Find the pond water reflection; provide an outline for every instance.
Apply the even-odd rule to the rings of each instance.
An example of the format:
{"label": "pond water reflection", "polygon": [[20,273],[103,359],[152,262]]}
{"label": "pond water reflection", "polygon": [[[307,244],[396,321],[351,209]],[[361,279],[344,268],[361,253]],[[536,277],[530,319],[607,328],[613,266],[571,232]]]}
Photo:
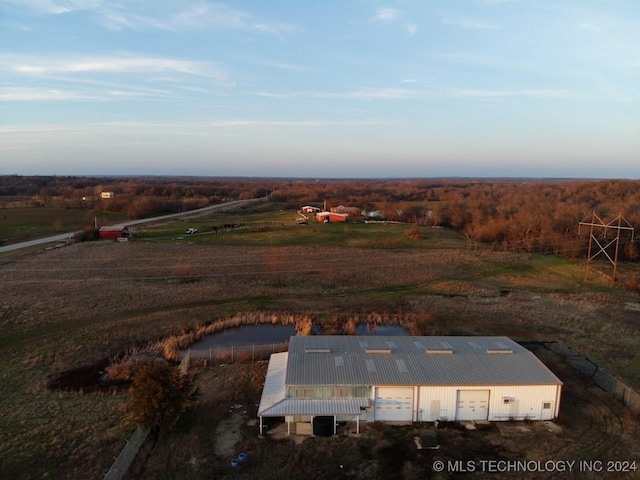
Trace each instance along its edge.
{"label": "pond water reflection", "polygon": [[[206,351],[213,349],[228,349],[235,347],[258,345],[267,345],[288,342],[290,337],[296,335],[296,330],[294,325],[257,324],[259,325],[247,325],[226,329],[214,334],[206,336],[188,348],[193,352]],[[384,324],[380,325],[372,324],[359,324],[356,328],[357,335],[364,336],[372,335],[389,336],[402,336],[409,335],[407,328],[401,326]],[[314,334],[321,335],[321,330],[314,327]]]}
{"label": "pond water reflection", "polygon": [[296,335],[295,325],[284,325],[260,324],[258,325],[247,325],[223,330],[215,334],[206,336],[188,348],[193,351],[235,347],[240,346],[263,345],[278,343],[288,342],[290,337]]}
{"label": "pond water reflection", "polygon": [[359,324],[356,328],[357,335],[362,336],[369,336],[373,335],[384,336],[406,336],[410,334],[407,328],[402,326],[396,325],[380,324],[382,325],[370,324]]}

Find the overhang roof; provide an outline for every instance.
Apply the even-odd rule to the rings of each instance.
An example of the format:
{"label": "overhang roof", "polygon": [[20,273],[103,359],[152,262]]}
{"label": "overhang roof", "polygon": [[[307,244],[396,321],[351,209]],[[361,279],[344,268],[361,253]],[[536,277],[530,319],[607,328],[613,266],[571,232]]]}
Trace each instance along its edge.
{"label": "overhang roof", "polygon": [[120,232],[125,229],[128,229],[128,227],[116,226],[102,226],[97,230],[102,231],[111,231]]}
{"label": "overhang roof", "polygon": [[327,416],[332,415],[358,415],[362,413],[361,408],[369,407],[369,399],[363,398],[340,398],[338,399],[285,399],[263,410],[258,410],[258,416],[278,416],[301,415]]}
{"label": "overhang roof", "polygon": [[261,399],[258,411],[258,416],[272,407],[285,399],[285,380],[288,356],[288,352],[276,353],[271,355],[266,376]]}

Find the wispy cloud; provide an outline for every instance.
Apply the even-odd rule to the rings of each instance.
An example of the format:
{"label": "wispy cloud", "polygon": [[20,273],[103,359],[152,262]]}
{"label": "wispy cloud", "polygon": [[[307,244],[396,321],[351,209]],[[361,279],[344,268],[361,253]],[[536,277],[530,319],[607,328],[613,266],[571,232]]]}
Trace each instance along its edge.
{"label": "wispy cloud", "polygon": [[407,32],[412,36],[416,34],[418,30],[418,26],[415,24],[406,24],[404,27]]}
{"label": "wispy cloud", "polygon": [[120,11],[109,8],[101,8],[94,11],[101,16],[105,27],[110,30],[118,30],[127,29],[136,30],[153,29],[172,30],[173,28],[163,20],[150,16],[142,15],[124,11]]}
{"label": "wispy cloud", "polygon": [[171,96],[167,93],[149,92],[145,92],[138,89],[130,89],[122,88],[99,90],[74,90],[53,88],[27,87],[5,87],[0,89],[0,101],[12,102],[73,101],[106,101],[122,99],[139,98],[146,98],[162,96],[164,97]]}
{"label": "wispy cloud", "polygon": [[456,63],[467,65],[490,67],[512,67],[516,64],[509,62],[500,57],[492,55],[469,53],[445,52],[434,52],[429,55]]}
{"label": "wispy cloud", "polygon": [[441,22],[446,25],[450,25],[467,29],[477,29],[492,30],[500,28],[498,25],[485,21],[467,17],[460,17],[444,16],[441,18]]}
{"label": "wispy cloud", "polygon": [[259,92],[255,94],[258,96],[276,98],[310,98],[333,99],[373,100],[394,100],[423,98],[427,98],[432,96],[431,92],[416,90],[388,88],[382,89],[367,89],[344,92],[291,92],[287,93]]}
{"label": "wispy cloud", "polygon": [[173,73],[211,77],[220,82],[227,82],[230,76],[223,70],[208,63],[195,61],[162,57],[140,56],[128,54],[100,57],[86,57],[72,56],[64,57],[9,55],[3,56],[3,60],[0,64],[0,69],[7,70],[18,74],[31,75],[46,75],[64,73],[130,73],[134,74],[163,73]]}
{"label": "wispy cloud", "polygon": [[39,14],[50,15],[57,15],[85,9],[89,6],[95,6],[101,2],[96,2],[77,0],[57,1],[59,0],[5,0],[6,3],[24,6]]}
{"label": "wispy cloud", "polygon": [[91,13],[99,16],[102,20],[105,27],[112,30],[118,30],[124,28],[136,29],[145,28],[168,28],[163,22],[153,16],[138,14],[128,10],[131,6],[116,0],[104,1],[106,0],[6,0],[7,2],[25,7],[39,15],[60,15],[82,11]]}
{"label": "wispy cloud", "polygon": [[[284,93],[264,92],[259,92],[254,95],[270,98],[281,98],[285,99],[300,98],[336,99],[355,100],[426,100],[443,96],[454,98],[473,98],[482,99],[514,97],[529,97],[543,99],[572,99],[577,100],[581,98],[576,92],[565,90],[543,89],[449,89],[439,92],[435,92],[427,90],[396,88],[386,88],[384,89],[367,89],[343,92],[288,92]],[[419,82],[414,79],[404,79],[402,83],[411,84]]]}
{"label": "wispy cloud", "polygon": [[71,138],[86,137],[102,137],[112,139],[115,133],[121,138],[128,136],[151,135],[176,136],[206,136],[217,130],[255,128],[312,128],[341,127],[363,127],[384,125],[388,122],[375,118],[332,120],[317,119],[297,120],[230,119],[213,120],[198,122],[160,122],[126,121],[99,122],[79,124],[23,125],[12,125],[0,126],[0,150],[15,149],[30,147],[35,143],[56,140],[67,136]]}
{"label": "wispy cloud", "polygon": [[603,28],[600,26],[590,22],[584,22],[580,24],[580,27],[584,29],[592,32],[599,33],[603,31]]}
{"label": "wispy cloud", "polygon": [[98,100],[100,97],[81,92],[67,91],[69,90],[35,88],[9,87],[0,90],[0,100],[9,102],[18,101],[62,101],[85,100]]}
{"label": "wispy cloud", "polygon": [[382,89],[362,90],[340,94],[335,94],[332,96],[328,96],[328,98],[336,98],[359,99],[371,100],[380,99],[409,99],[428,96],[427,92],[414,91],[416,90],[386,88],[388,89]]}
{"label": "wispy cloud", "polygon": [[227,120],[215,120],[199,122],[164,123],[144,122],[118,122],[118,121],[95,124],[97,126],[152,129],[163,128],[178,128],[186,130],[200,129],[223,128],[262,127],[316,127],[339,126],[358,126],[379,125],[384,123],[377,119],[358,119],[336,120],[272,120],[250,119],[229,119]]}
{"label": "wispy cloud", "polygon": [[195,28],[200,29],[219,28],[243,30],[274,35],[280,37],[298,32],[299,28],[286,22],[270,21],[259,17],[251,13],[235,9],[222,4],[199,2],[189,8],[176,14],[168,20],[168,25],[173,28]]}
{"label": "wispy cloud", "polygon": [[172,4],[163,2],[124,2],[120,0],[4,0],[17,5],[25,7],[38,14],[45,15],[60,15],[80,11],[84,11],[99,16],[105,28],[112,30],[130,29],[134,30],[155,29],[171,30],[188,29],[235,29],[283,37],[297,32],[300,28],[285,22],[268,20],[248,12],[232,8],[221,3],[213,3],[201,1],[192,4],[180,11],[169,11]]}
{"label": "wispy cloud", "polygon": [[516,3],[522,1],[520,0],[481,0],[481,3],[489,5],[498,5],[510,3]]}
{"label": "wispy cloud", "polygon": [[397,9],[391,8],[379,8],[375,13],[369,20],[369,22],[391,22],[399,19],[401,13]]}
{"label": "wispy cloud", "polygon": [[635,53],[637,54],[635,54],[625,61],[623,65],[628,68],[640,68],[640,54]]}
{"label": "wispy cloud", "polygon": [[[43,77],[48,81],[63,84],[69,84],[93,87],[97,87],[103,90],[130,90],[138,92],[142,95],[151,96],[166,96],[170,94],[170,90],[145,86],[140,84],[130,83],[111,82],[102,80],[71,75],[47,75]],[[185,84],[174,85],[182,80],[178,78],[167,76],[156,76],[154,77],[144,77],[151,82],[169,82],[172,87],[176,86],[180,88],[187,88]]]}
{"label": "wispy cloud", "polygon": [[268,60],[256,60],[251,62],[254,64],[271,68],[289,71],[299,72],[304,73],[314,71],[315,69],[310,67],[298,65],[279,62],[272,61]]}
{"label": "wispy cloud", "polygon": [[578,99],[581,97],[576,93],[568,90],[538,89],[505,89],[499,90],[477,89],[451,89],[447,92],[451,97],[464,98],[490,98],[513,97],[532,97],[544,99]]}

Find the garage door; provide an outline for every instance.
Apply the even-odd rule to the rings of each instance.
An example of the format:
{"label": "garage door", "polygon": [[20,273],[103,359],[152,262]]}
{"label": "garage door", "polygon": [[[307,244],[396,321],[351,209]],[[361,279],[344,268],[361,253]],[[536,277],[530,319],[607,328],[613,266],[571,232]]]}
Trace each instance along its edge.
{"label": "garage door", "polygon": [[457,401],[456,420],[460,421],[479,420],[486,420],[488,416],[489,390],[457,390]]}
{"label": "garage door", "polygon": [[375,421],[413,421],[413,388],[377,387],[375,401]]}

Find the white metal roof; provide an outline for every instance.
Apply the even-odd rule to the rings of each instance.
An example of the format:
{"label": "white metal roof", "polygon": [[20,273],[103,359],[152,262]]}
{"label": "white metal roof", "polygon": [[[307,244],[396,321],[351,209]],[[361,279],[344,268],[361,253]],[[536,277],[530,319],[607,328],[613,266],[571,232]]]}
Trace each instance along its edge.
{"label": "white metal roof", "polygon": [[360,413],[360,407],[368,407],[369,400],[365,398],[351,398],[324,400],[306,399],[285,399],[285,381],[288,353],[284,352],[271,355],[257,416],[314,415],[356,415]]}
{"label": "white metal roof", "polygon": [[287,367],[284,383],[288,385],[507,385],[563,384],[532,352],[507,337],[447,336],[436,337],[388,336],[295,336],[290,339]]}
{"label": "white metal roof", "polygon": [[359,415],[361,413],[361,407],[367,407],[369,404],[369,400],[364,398],[343,398],[339,399],[286,399],[263,410],[259,409],[258,416],[268,416],[307,415],[321,416],[328,415]]}
{"label": "white metal roof", "polygon": [[271,355],[261,399],[258,411],[258,416],[262,416],[262,413],[285,399],[285,379],[287,366],[288,352],[276,353]]}

